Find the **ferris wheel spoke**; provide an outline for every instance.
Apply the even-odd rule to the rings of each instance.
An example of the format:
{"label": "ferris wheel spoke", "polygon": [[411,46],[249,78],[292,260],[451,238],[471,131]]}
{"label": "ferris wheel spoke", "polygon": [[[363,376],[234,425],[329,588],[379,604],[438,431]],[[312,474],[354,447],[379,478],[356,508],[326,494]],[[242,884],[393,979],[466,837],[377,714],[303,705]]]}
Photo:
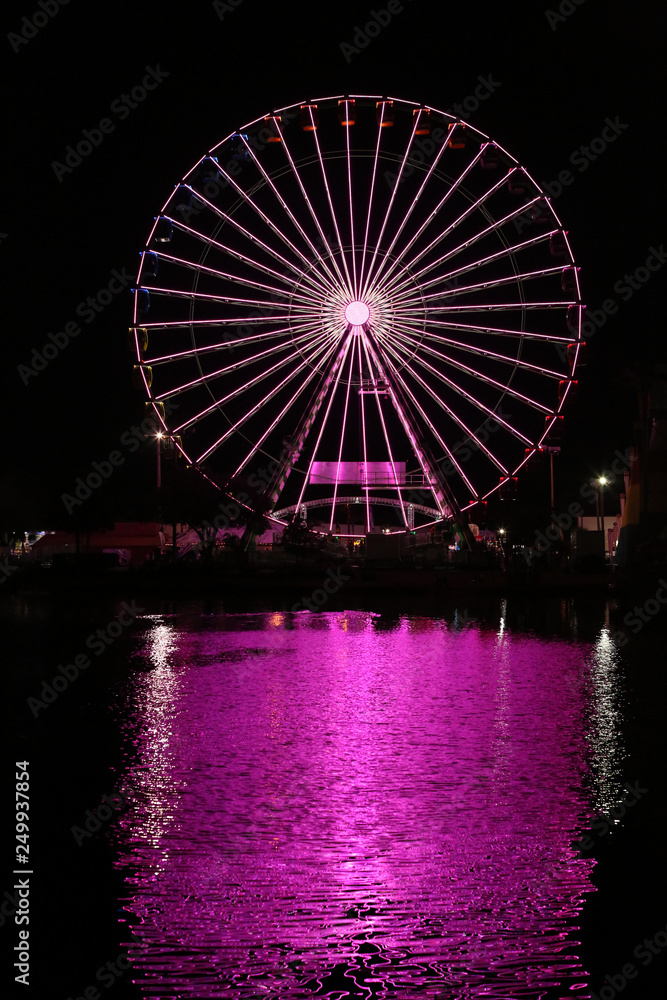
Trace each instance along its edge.
{"label": "ferris wheel spoke", "polygon": [[[414,356],[414,360],[463,398],[482,412],[502,425],[514,436],[519,440],[532,447],[534,443],[491,409],[468,392],[449,379],[423,359],[418,356]],[[467,432],[472,434],[459,419],[417,372],[406,364],[407,369],[412,377],[419,382],[432,398],[456,420]],[[398,358],[395,348],[403,355],[407,355],[411,361],[413,353],[397,342],[394,342],[394,347],[388,348],[394,356]],[[474,438],[485,453],[497,464],[497,460],[491,455],[486,446],[475,437]]]}
{"label": "ferris wheel spoke", "polygon": [[[350,296],[354,296],[354,283],[348,268],[346,256],[344,252],[337,216],[333,206],[331,192],[325,167],[320,144],[316,129],[313,129],[313,134],[329,209],[336,236],[337,243],[347,280],[343,283],[349,292]],[[346,127],[349,135],[349,126]]]}
{"label": "ferris wheel spoke", "polygon": [[169,255],[159,251],[155,251],[155,255],[161,260],[174,264],[199,273],[207,274],[213,277],[236,284],[265,292],[271,295],[275,295],[308,303],[312,302],[312,297],[308,298],[303,294],[252,280],[187,260]]}
{"label": "ferris wheel spoke", "polygon": [[[202,242],[207,246],[221,252],[242,263],[262,273],[267,274],[294,289],[294,279],[243,253],[216,240],[172,217],[166,216],[169,222],[179,230]],[[255,244],[291,271],[293,271],[312,286],[311,290],[321,294],[321,286],[308,274],[298,269],[283,257],[251,234],[245,228],[235,224],[252,245]],[[197,269],[200,265],[194,265]]]}
{"label": "ferris wheel spoke", "polygon": [[446,337],[412,326],[408,323],[403,323],[402,328],[410,332],[410,336],[415,345],[419,345],[422,338],[448,346],[454,347],[478,356],[489,357],[496,361],[508,364],[513,367],[562,380],[568,376],[564,374],[548,368],[523,361],[519,357],[504,355],[486,348],[482,349],[469,343]]}
{"label": "ferris wheel spoke", "polygon": [[257,343],[287,335],[291,337],[292,334],[301,330],[309,330],[313,329],[313,324],[309,322],[290,326],[280,329],[230,340],[226,340],[216,344],[192,348],[184,351],[176,352],[154,358],[145,358],[144,363],[149,366],[161,365],[168,362],[225,350],[235,349],[241,346]]}
{"label": "ferris wheel spoke", "polygon": [[[202,301],[244,306],[251,308],[261,308],[297,312],[289,303],[250,299],[245,299],[233,296],[227,296],[173,289],[169,289],[157,286],[141,285],[140,288],[152,294],[168,297],[183,298],[195,301]],[[298,308],[304,312],[321,315],[321,306],[300,304]],[[284,321],[284,316],[280,316],[278,321]],[[268,322],[274,318],[266,316]]]}
{"label": "ferris wheel spoke", "polygon": [[350,364],[347,383],[340,441],[337,461],[336,472],[333,496],[331,508],[330,532],[333,528],[336,500],[338,493],[339,480],[347,421],[350,393],[352,382],[352,374],[354,362],[354,351],[350,351]]}
{"label": "ferris wheel spoke", "polygon": [[551,300],[533,302],[529,301],[521,302],[478,304],[473,303],[467,304],[446,306],[429,310],[425,308],[409,308],[402,310],[402,314],[413,316],[418,316],[427,311],[439,312],[448,315],[457,315],[472,312],[480,313],[485,312],[518,312],[532,311],[539,310],[566,309],[570,306],[577,305],[575,301]]}
{"label": "ferris wheel spoke", "polygon": [[[339,267],[331,247],[305,188],[301,177],[288,146],[285,134],[283,132],[282,141],[282,146],[289,162],[293,173],[312,219],[317,229],[323,245],[328,252],[338,280],[343,287],[348,289],[350,294],[353,294],[349,281],[349,273],[346,280]],[[312,108],[309,108],[313,134],[316,130],[312,115]],[[313,250],[323,264],[322,257],[313,245]],[[333,276],[327,267],[327,272],[334,281]]]}
{"label": "ferris wheel spoke", "polygon": [[[326,273],[332,288],[335,288],[341,275],[336,276],[332,273],[306,232],[299,222],[272,180],[269,176],[250,145],[245,138],[240,136],[253,161],[272,191],[282,208],[289,218],[314,256]],[[281,144],[286,154],[293,172],[308,206],[310,212],[319,230],[319,223],[315,216],[311,205],[286,144],[286,135],[281,132],[282,139]],[[274,117],[275,126],[279,127]]]}
{"label": "ferris wheel spoke", "polygon": [[[444,240],[475,211],[479,210],[492,195],[508,182],[515,168],[512,168],[444,229],[424,248],[405,263],[412,273],[412,268]],[[393,263],[394,265],[410,251],[418,239],[428,226],[437,213],[432,213],[412,239]],[[445,196],[443,202],[448,199],[454,189],[452,187]],[[385,279],[393,269],[393,265],[385,274]],[[477,161],[473,160],[472,166]],[[478,157],[482,155],[480,150]],[[391,281],[388,287],[392,287]]]}
{"label": "ferris wheel spoke", "polygon": [[[393,250],[418,203],[427,184],[438,165],[441,158],[448,147],[448,143],[441,144],[441,146],[431,166],[423,179],[417,192],[387,250],[385,255],[379,265],[375,275],[368,275],[372,282],[367,287],[365,294],[369,295],[376,286],[381,276],[387,261],[389,260]],[[453,127],[450,138],[454,137],[455,131],[459,125],[458,121]]]}
{"label": "ferris wheel spoke", "polygon": [[[389,218],[403,173],[417,129],[419,119],[419,115],[413,115],[413,123],[412,128],[398,172],[394,180],[393,187],[380,231],[379,235],[376,241],[372,259],[369,266],[368,274],[364,284],[363,275],[363,261],[362,264],[362,275],[360,284],[362,288],[361,298],[363,299],[368,293],[368,283],[371,277]],[[367,225],[367,232],[365,244],[368,236],[368,223]],[[369,221],[370,219],[370,205],[369,207]]]}
{"label": "ferris wheel spoke", "polygon": [[[318,369],[310,364],[322,351],[321,347],[310,355],[308,359],[301,362],[294,371],[285,378],[258,403],[254,405],[251,409],[234,423],[219,439],[197,458],[197,462],[201,463],[215,451],[255,414],[265,406],[277,395],[279,391],[307,367],[311,367],[311,373],[306,379],[293,398],[294,399],[302,392],[304,387],[313,379]],[[337,347],[334,343],[322,357],[326,361]]]}
{"label": "ferris wheel spoke", "polygon": [[158,401],[162,401],[208,382],[272,356],[281,351],[290,350],[290,356],[284,359],[240,387],[217,403],[222,403],[234,398],[291,361],[297,353],[292,349],[295,343],[308,340],[311,344],[327,338],[327,334],[325,333],[314,339],[310,333],[289,341],[273,346],[250,357],[241,362],[235,362],[223,368],[206,374],[154,397]]}
{"label": "ferris wheel spoke", "polygon": [[[480,150],[440,200],[435,209],[431,211],[425,220],[405,246],[392,260],[383,276],[383,288],[387,289],[392,283],[387,284],[389,276],[394,272],[401,262],[443,207],[459,188],[461,184],[477,164],[482,154],[481,148]],[[423,254],[419,254],[416,259],[420,259]]]}
{"label": "ferris wheel spoke", "polygon": [[[377,170],[381,140],[385,119],[385,110],[386,102],[383,101],[378,126],[371,178],[371,183],[367,207],[365,231],[362,246],[362,256],[359,275],[359,288],[362,289],[361,295],[362,299],[364,295],[364,272],[366,256],[367,251],[371,219],[377,174]],[[377,245],[382,236],[380,236],[376,242],[375,254],[377,254]],[[417,125],[413,125],[413,133],[416,126]]]}
{"label": "ferris wheel spoke", "polygon": [[443,230],[418,254],[409,260],[409,267],[413,266],[439,244],[474,212],[478,210],[487,202],[489,198],[508,182],[516,168],[512,168],[464,211],[448,226]]}
{"label": "ferris wheel spoke", "polygon": [[[137,325],[137,329],[156,330],[162,329],[195,328],[213,328],[230,326],[234,327],[284,322],[286,317],[244,316],[239,317],[198,320],[164,321],[142,322]],[[306,315],[302,315],[298,318],[314,323],[313,317]],[[289,331],[290,327],[285,327],[281,332]]]}
{"label": "ferris wheel spoke", "polygon": [[271,256],[278,260],[301,278],[313,284],[317,290],[321,291],[321,275],[318,274],[319,282],[315,281],[312,277],[311,263],[268,218],[260,209],[251,202],[257,213],[275,234],[306,266],[305,271],[283,256],[253,234],[230,215],[220,209],[189,185],[185,185],[196,199],[200,201],[210,209],[220,218],[231,225],[251,242],[259,246]]}
{"label": "ferris wheel spoke", "polygon": [[554,334],[544,334],[531,331],[498,328],[467,323],[438,320],[433,319],[429,321],[429,326],[441,329],[450,329],[458,331],[470,331],[476,333],[482,333],[496,336],[515,337],[552,343],[569,343],[573,338]]}
{"label": "ferris wheel spoke", "polygon": [[[477,234],[446,253],[435,261],[429,264],[411,276],[412,281],[416,282],[439,265],[451,259],[478,242],[486,236],[496,232],[509,222],[528,211],[530,207],[539,201],[541,197],[535,197],[530,201],[521,205]],[[386,290],[395,293],[409,284],[409,280],[403,279],[398,275],[390,284]]]}
{"label": "ferris wheel spoke", "polygon": [[[220,174],[234,189],[252,210],[285,245],[305,264],[308,269],[312,269],[312,262],[289,238],[283,231],[244,189],[223,168],[218,165],[217,169]],[[275,186],[261,166],[251,150],[253,158],[279,202],[283,210],[288,216],[295,226],[300,235],[316,258],[319,256],[314,246],[301,226],[298,222]],[[336,282],[325,267],[326,275],[318,271],[318,276],[321,282],[332,290],[336,290]],[[188,185],[195,197],[201,200],[201,196],[196,189]]]}
{"label": "ferris wheel spoke", "polygon": [[[534,400],[511,388],[509,384],[499,382],[488,375],[483,375],[479,371],[436,350],[420,343],[417,339],[406,334],[402,326],[397,325],[397,329],[401,333],[394,333],[394,338],[404,340],[410,344],[419,346],[423,352],[448,364],[452,367],[471,375],[476,379],[482,381],[499,389],[536,410],[548,415],[553,414],[553,409]],[[421,358],[417,356],[415,359],[434,374],[438,378],[446,384],[450,382],[438,370],[429,365]],[[529,366],[535,371],[541,371],[537,366]],[[515,368],[517,362],[511,362]]]}
{"label": "ferris wheel spoke", "polygon": [[[371,178],[370,190],[367,202],[366,220],[364,236],[362,243],[361,260],[359,272],[358,286],[361,290],[361,296],[363,299],[364,275],[364,269],[370,226],[370,222],[372,211],[379,154],[385,110],[385,104],[383,101],[381,111],[380,120],[378,124],[377,133]],[[359,351],[360,360],[361,355]]]}
{"label": "ferris wheel spoke", "polygon": [[[473,496],[478,494],[451,450],[438,431],[435,425],[393,363],[387,353],[383,353],[383,363],[369,340],[369,348],[376,361],[377,368],[388,384],[396,383],[413,405],[416,413],[420,414],[424,423],[429,429],[440,446]],[[395,391],[392,395],[393,402],[400,420],[407,434],[427,481],[430,481],[431,471],[423,453],[415,427],[415,420],[397,397]],[[445,514],[443,500],[436,491],[432,489],[440,513]],[[404,363],[399,359],[400,365]]]}
{"label": "ferris wheel spoke", "polygon": [[[311,373],[297,390],[239,465],[232,475],[231,479],[237,476],[254,454],[258,452],[268,437],[284,418],[299,397],[315,377],[318,369],[312,366]],[[334,358],[335,344],[326,356],[325,363],[330,365],[323,380],[324,392],[328,387],[328,382],[336,377],[346,345],[342,346]],[[311,408],[309,415],[310,420],[302,428],[301,438],[305,440],[309,428],[316,415],[320,400],[319,396]],[[274,504],[277,500],[283,487],[279,484],[273,488],[271,499]],[[293,464],[293,458],[290,458],[284,473],[286,478]]]}
{"label": "ferris wheel spoke", "polygon": [[[472,285],[458,285],[454,288],[446,289],[428,294],[418,299],[414,294],[411,298],[405,297],[401,302],[401,297],[397,295],[396,300],[406,307],[412,304],[428,303],[434,300],[439,301],[449,298],[455,298],[472,293],[476,293],[492,288],[498,288],[510,284],[514,284],[518,281],[528,281],[562,273],[563,268],[558,266],[530,272],[524,272],[482,282]],[[445,312],[450,307],[446,305],[433,305],[424,304],[420,311],[426,313]]]}
{"label": "ferris wheel spoke", "polygon": [[[313,466],[329,416],[338,385],[338,381],[333,381],[330,396],[309,464],[299,495],[296,505],[296,512],[300,508],[306,488],[310,480]],[[343,367],[353,341],[352,335],[348,334],[344,348],[344,352],[340,367]]]}
{"label": "ferris wheel spoke", "polygon": [[[416,402],[409,391],[409,387],[403,386],[396,376],[391,383],[387,373],[391,363],[386,354],[381,362],[378,352],[374,348],[368,335],[364,333],[370,351],[375,360],[377,368],[383,378],[392,388],[392,401],[398,416],[411,444],[425,479],[433,496],[440,515],[444,517],[453,512],[443,480],[438,474],[438,470],[427,454],[421,432],[417,430],[419,422],[410,411],[407,399],[412,398]],[[439,441],[438,435],[431,420],[424,414],[426,424]],[[417,403],[417,413],[424,413]],[[391,368],[393,375],[396,369]]]}
{"label": "ferris wheel spoke", "polygon": [[[383,434],[392,471],[394,485],[400,486],[400,484],[395,462],[393,455],[378,391],[376,388],[375,397],[379,416],[383,430]],[[404,526],[408,527],[408,521],[405,509],[402,490],[399,488],[397,492],[401,510]],[[369,371],[371,374],[373,366],[366,338],[359,338],[363,345]],[[370,491],[367,489],[367,497]]]}
{"label": "ferris wheel spoke", "polygon": [[358,299],[358,279],[356,265],[356,256],[353,203],[352,180],[351,154],[350,145],[350,129],[346,127],[346,155],[347,169],[348,191],[351,243],[352,265],[353,284],[354,298]]}
{"label": "ferris wheel spoke", "polygon": [[[223,397],[216,398],[215,401],[181,424],[176,430],[178,433],[194,426],[223,404],[237,398],[247,390],[261,383],[267,377],[294,360],[294,358],[290,357],[273,366],[273,367],[255,378],[249,383],[244,384]],[[321,339],[317,345],[321,351],[326,345]],[[287,382],[292,376],[287,376]]]}
{"label": "ferris wheel spoke", "polygon": [[[500,460],[496,457],[467,425],[463,419],[448,405],[441,398],[414,370],[404,367],[403,371],[407,370],[411,376],[434,401],[466,435],[466,439],[474,441],[476,445],[503,474],[507,475],[508,471]],[[405,366],[404,358],[391,347],[389,351],[399,364]],[[395,377],[402,385],[407,387],[407,383],[401,371],[394,370]],[[489,410],[489,416],[497,419],[494,413]],[[441,440],[438,434],[438,439]]]}
{"label": "ferris wheel spoke", "polygon": [[[505,248],[495,253],[482,258],[472,263],[440,275],[423,282],[421,286],[423,291],[442,282],[450,282],[467,273],[506,257],[511,256],[521,251],[547,241],[558,230],[551,230],[529,240]],[[400,301],[404,293],[398,293],[395,298]],[[409,291],[406,295],[414,294]],[[429,298],[426,294],[423,298]],[[563,269],[562,265],[559,270]]]}

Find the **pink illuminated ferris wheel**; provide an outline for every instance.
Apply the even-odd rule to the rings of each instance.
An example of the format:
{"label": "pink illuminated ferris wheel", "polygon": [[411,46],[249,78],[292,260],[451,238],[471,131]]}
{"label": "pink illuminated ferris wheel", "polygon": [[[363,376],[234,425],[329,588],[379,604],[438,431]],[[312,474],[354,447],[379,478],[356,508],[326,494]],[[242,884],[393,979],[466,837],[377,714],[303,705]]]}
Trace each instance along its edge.
{"label": "pink illuminated ferris wheel", "polygon": [[155,220],[139,267],[132,332],[139,377],[165,432],[185,458],[233,496],[243,494],[282,523],[299,513],[325,532],[352,518],[362,531],[406,529],[460,516],[497,490],[510,492],[519,468],[559,437],[563,406],[574,391],[576,366],[583,360],[582,311],[578,273],[565,231],[541,188],[508,152],[470,125],[443,112],[402,100],[365,96],[339,96],[292,105],[255,119],[219,143],[184,176]]}

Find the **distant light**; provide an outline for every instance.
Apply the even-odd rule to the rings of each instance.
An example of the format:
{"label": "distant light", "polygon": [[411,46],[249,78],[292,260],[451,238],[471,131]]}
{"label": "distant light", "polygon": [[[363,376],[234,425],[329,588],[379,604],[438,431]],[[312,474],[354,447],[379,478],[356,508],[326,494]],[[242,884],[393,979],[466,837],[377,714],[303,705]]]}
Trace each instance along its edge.
{"label": "distant light", "polygon": [[359,301],[353,301],[346,306],[345,313],[345,317],[348,323],[353,326],[361,326],[368,322],[370,315],[369,307],[363,302]]}
{"label": "distant light", "polygon": [[503,535],[506,533],[504,528],[500,528],[499,530],[499,534]]}
{"label": "distant light", "polygon": [[598,483],[603,486],[607,484],[608,480],[604,476],[602,476],[598,478]]}
{"label": "distant light", "polygon": [[163,432],[159,431],[161,432],[157,432],[157,437],[158,439],[162,439],[164,435],[163,436]]}

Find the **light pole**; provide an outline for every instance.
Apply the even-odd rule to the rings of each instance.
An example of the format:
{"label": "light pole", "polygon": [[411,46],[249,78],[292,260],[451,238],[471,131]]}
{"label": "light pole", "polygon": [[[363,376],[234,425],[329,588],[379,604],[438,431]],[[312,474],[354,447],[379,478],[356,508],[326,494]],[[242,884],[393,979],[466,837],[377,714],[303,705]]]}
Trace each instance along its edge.
{"label": "light pole", "polygon": [[[561,448],[557,445],[547,445],[542,447],[543,452],[548,453],[550,458],[550,508],[553,515],[555,511],[554,470],[554,455],[560,454]],[[559,524],[559,531],[561,543],[565,545],[565,533],[563,527]]]}
{"label": "light pole", "polygon": [[608,546],[607,547],[604,514],[604,487],[608,481],[605,476],[600,476],[597,481],[599,497],[600,499],[600,512],[603,536],[603,541],[605,553],[605,560]]}
{"label": "light pole", "polygon": [[158,491],[161,487],[161,443],[163,436],[163,432],[158,432],[156,436],[157,442],[157,485]]}
{"label": "light pole", "polygon": [[498,534],[500,541],[500,549],[502,560],[502,568],[505,569],[507,565],[506,538],[506,529],[502,528],[498,528]]}
{"label": "light pole", "polygon": [[162,480],[161,471],[161,448],[163,433],[158,431],[156,435],[157,445],[157,510],[158,522],[162,524],[162,514],[161,491]]}
{"label": "light pole", "polygon": [[551,511],[555,510],[554,476],[554,461],[553,463],[554,455],[559,455],[561,450],[560,446],[552,446],[546,445],[542,447],[542,451],[548,453],[550,457],[550,499]]}

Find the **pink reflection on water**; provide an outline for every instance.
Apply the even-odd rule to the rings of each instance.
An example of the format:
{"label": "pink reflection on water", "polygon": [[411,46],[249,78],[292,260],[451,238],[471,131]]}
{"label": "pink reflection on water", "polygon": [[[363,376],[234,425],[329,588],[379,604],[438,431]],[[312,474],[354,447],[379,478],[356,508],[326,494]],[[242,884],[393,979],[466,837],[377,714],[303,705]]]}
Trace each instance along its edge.
{"label": "pink reflection on water", "polygon": [[576,682],[589,647],[505,630],[431,618],[404,618],[388,627],[377,616],[356,612],[309,615],[276,614],[159,620],[148,624],[142,662],[155,669],[137,674],[123,713],[131,750],[128,775],[144,795],[124,817],[120,865],[129,872],[126,906],[141,942],[131,947],[138,979],[149,997],[357,996],[542,997],[571,995],[588,981],[577,955],[577,917],[590,883],[591,862],[572,848],[591,809],[581,785],[588,766],[582,687]]}

